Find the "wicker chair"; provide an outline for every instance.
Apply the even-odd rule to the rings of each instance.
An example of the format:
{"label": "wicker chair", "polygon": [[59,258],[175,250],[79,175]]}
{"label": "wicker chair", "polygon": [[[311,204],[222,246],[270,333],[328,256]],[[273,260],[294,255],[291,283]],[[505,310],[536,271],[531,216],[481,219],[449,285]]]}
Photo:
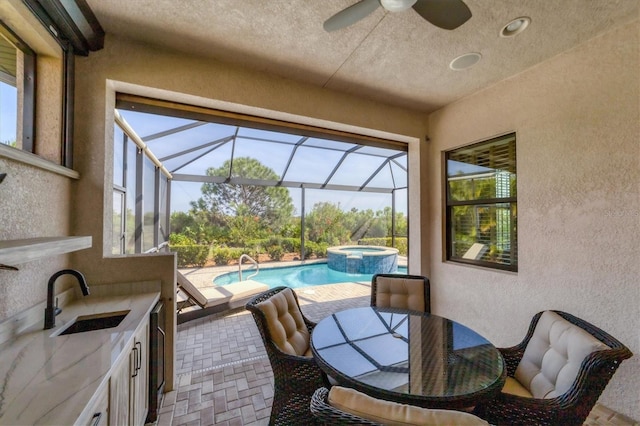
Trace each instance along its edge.
{"label": "wicker chair", "polygon": [[[580,328],[608,347],[604,349],[596,350],[588,354],[577,367],[577,374],[573,380],[567,383],[568,387],[563,393],[555,392],[545,398],[521,396],[503,391],[493,400],[484,402],[475,407],[474,414],[496,425],[508,424],[545,425],[582,425],[609,381],[622,361],[633,355],[627,347],[607,333],[595,326],[570,314],[559,311],[551,311],[570,323]],[[507,385],[510,379],[513,381],[526,349],[544,312],[540,312],[534,316],[524,340],[516,346],[499,349],[503,356],[507,367]]]}
{"label": "wicker chair", "polygon": [[377,274],[372,277],[371,288],[371,306],[408,309],[430,313],[430,283],[427,277],[416,275],[390,274]]}
{"label": "wicker chair", "polygon": [[[269,425],[306,425],[314,423],[309,409],[312,393],[319,387],[329,385],[326,375],[321,371],[311,354],[309,344],[309,336],[315,324],[306,318],[301,312],[296,294],[289,287],[276,287],[257,296],[247,303],[246,307],[253,315],[267,352],[274,375],[274,396]],[[287,342],[282,343],[284,330],[294,322],[297,328],[294,332],[296,341],[292,345]],[[276,318],[286,317],[285,324],[274,324],[274,312]],[[270,315],[268,305],[273,311]],[[279,341],[281,346],[275,343]]]}
{"label": "wicker chair", "polygon": [[323,425],[346,425],[350,424],[365,425],[375,425],[382,426],[386,424],[446,425],[483,426],[489,426],[485,421],[469,413],[459,411],[421,408],[382,400],[370,397],[352,389],[346,389],[335,385],[330,392],[341,391],[341,395],[347,395],[341,403],[347,407],[336,407],[329,402],[330,391],[324,387],[316,390],[311,399],[310,410],[314,417]]}

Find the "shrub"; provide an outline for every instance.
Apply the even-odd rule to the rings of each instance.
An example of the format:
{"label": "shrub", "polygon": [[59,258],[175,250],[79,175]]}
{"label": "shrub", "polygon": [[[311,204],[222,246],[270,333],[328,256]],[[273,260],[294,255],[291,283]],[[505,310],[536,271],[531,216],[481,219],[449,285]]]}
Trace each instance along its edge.
{"label": "shrub", "polygon": [[266,251],[270,258],[275,261],[280,261],[282,258],[284,254],[284,249],[279,245],[273,245],[269,247],[268,247]]}
{"label": "shrub", "polygon": [[266,247],[270,247],[276,245],[282,245],[282,242],[283,238],[279,236],[272,236],[265,240],[264,241],[264,246]]}
{"label": "shrub", "polygon": [[201,267],[205,265],[209,255],[210,247],[206,245],[170,245],[170,250],[177,253],[177,259],[178,267],[190,267],[194,266]]}
{"label": "shrub", "polygon": [[239,260],[240,256],[246,252],[241,248],[229,248],[229,256],[231,260],[235,260],[235,261]]}
{"label": "shrub", "polygon": [[316,257],[318,257],[322,258],[327,257],[327,250],[329,246],[327,243],[317,243],[316,246],[316,252],[315,250]]}
{"label": "shrub", "polygon": [[214,261],[216,265],[222,266],[227,265],[232,258],[231,252],[229,248],[223,247],[219,247],[214,249],[213,256]]}
{"label": "shrub", "polygon": [[298,238],[284,238],[280,241],[284,251],[290,253],[299,253],[300,245],[300,239]]}
{"label": "shrub", "polygon": [[169,241],[170,245],[175,246],[173,245],[178,246],[195,245],[196,241],[193,239],[183,234],[179,233],[171,233],[169,236]]}
{"label": "shrub", "polygon": [[315,242],[311,241],[305,241],[304,247],[305,251],[305,258],[309,258],[315,253],[317,249],[317,245]]}
{"label": "shrub", "polygon": [[252,258],[257,261],[259,261],[259,256],[263,251],[262,247],[260,246],[254,246],[252,247],[246,247],[242,249],[242,253],[240,254],[247,254]]}

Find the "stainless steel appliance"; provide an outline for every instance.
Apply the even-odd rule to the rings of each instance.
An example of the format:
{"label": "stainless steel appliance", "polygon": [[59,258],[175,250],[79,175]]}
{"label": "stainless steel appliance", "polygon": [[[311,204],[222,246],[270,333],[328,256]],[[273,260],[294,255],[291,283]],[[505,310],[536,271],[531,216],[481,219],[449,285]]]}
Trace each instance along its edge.
{"label": "stainless steel appliance", "polygon": [[164,391],[165,379],[164,373],[165,361],[165,334],[164,330],[165,320],[165,308],[161,299],[156,305],[151,312],[150,317],[149,364],[149,389],[148,414],[146,420],[147,423],[152,423],[156,421],[158,416],[158,411],[160,407]]}

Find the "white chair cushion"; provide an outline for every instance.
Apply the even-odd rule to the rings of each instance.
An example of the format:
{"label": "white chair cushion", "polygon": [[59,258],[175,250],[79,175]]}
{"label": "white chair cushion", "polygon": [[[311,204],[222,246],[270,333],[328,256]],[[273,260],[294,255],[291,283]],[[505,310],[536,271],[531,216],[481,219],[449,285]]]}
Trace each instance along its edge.
{"label": "white chair cushion", "polygon": [[338,410],[378,423],[403,426],[410,425],[489,425],[485,421],[471,414],[452,410],[429,409],[377,399],[355,390],[334,385],[330,390],[327,399],[329,404]]}
{"label": "white chair cushion", "polygon": [[598,350],[609,349],[606,345],[581,328],[572,324],[557,314],[551,311],[545,311],[540,317],[533,334],[526,348],[522,359],[515,372],[515,379],[536,398],[552,398],[562,395],[571,387],[577,376],[581,364],[587,355]]}

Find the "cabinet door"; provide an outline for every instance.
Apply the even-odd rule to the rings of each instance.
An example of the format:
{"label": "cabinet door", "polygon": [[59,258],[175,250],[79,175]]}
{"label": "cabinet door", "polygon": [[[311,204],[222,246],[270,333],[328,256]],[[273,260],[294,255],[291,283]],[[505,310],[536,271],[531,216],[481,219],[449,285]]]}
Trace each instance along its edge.
{"label": "cabinet door", "polygon": [[109,406],[109,397],[108,386],[103,386],[103,388],[98,391],[98,396],[95,403],[87,411],[87,417],[76,424],[79,424],[89,426],[105,426],[108,424]]}
{"label": "cabinet door", "polygon": [[148,408],[148,393],[149,355],[148,351],[149,347],[149,321],[147,320],[135,337],[133,353],[138,357],[136,364],[136,370],[132,375],[132,398],[131,402],[132,406],[132,424],[139,425],[144,425],[146,419]]}
{"label": "cabinet door", "polygon": [[115,426],[130,425],[130,404],[131,394],[130,389],[132,365],[132,356],[127,356],[115,369],[110,379],[109,415],[109,425]]}

